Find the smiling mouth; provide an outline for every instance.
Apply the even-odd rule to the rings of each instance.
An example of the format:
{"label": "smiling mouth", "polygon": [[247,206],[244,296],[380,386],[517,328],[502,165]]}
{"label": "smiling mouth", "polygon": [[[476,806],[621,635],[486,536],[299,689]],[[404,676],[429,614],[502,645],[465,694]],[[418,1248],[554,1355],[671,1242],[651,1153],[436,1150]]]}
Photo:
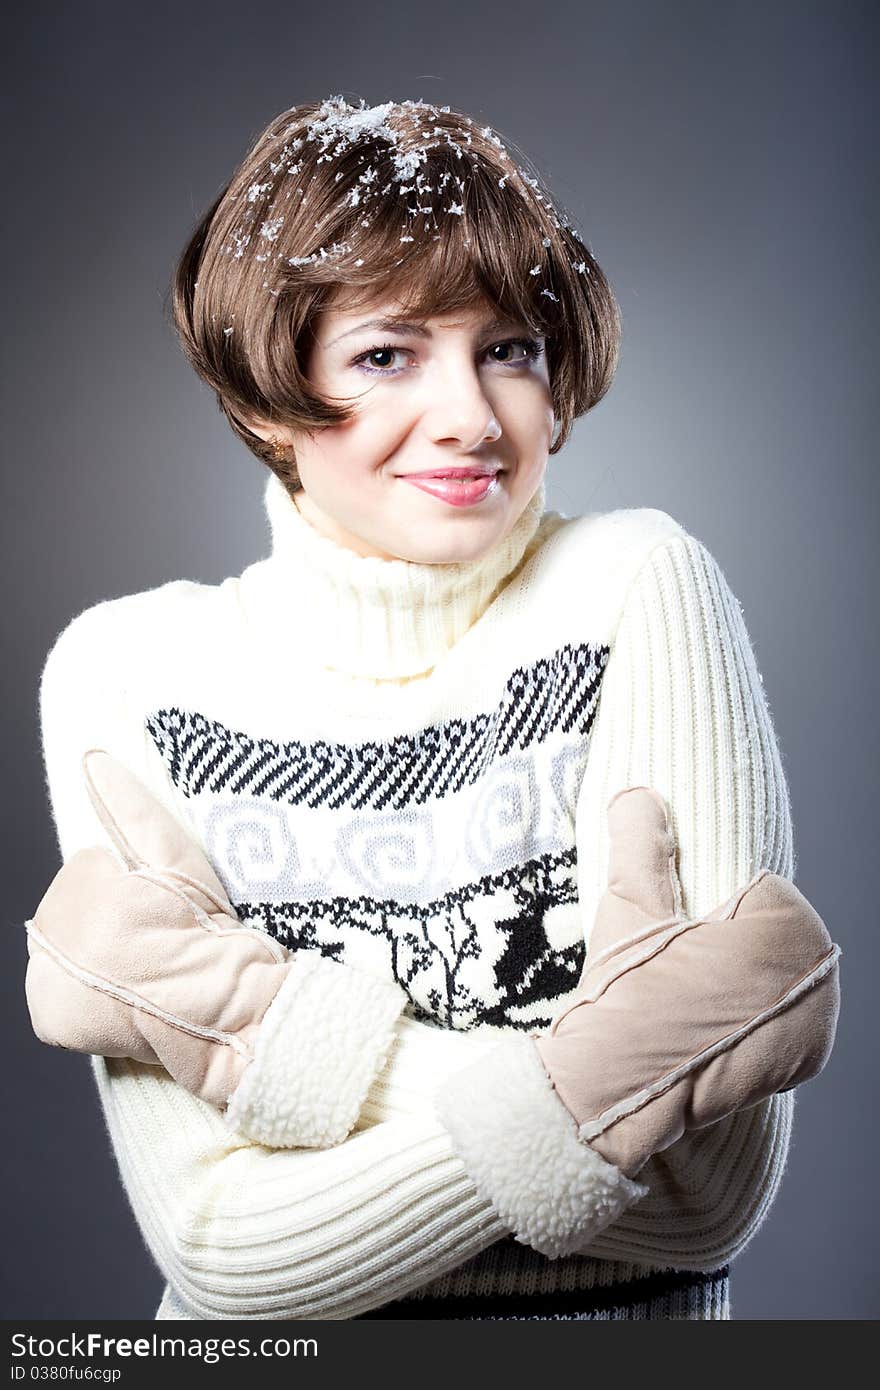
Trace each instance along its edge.
{"label": "smiling mouth", "polygon": [[483,478],[496,476],[503,471],[500,467],[467,470],[463,469],[441,469],[430,471],[397,475],[405,479],[416,479],[423,480],[434,479],[446,481],[461,482],[473,481]]}

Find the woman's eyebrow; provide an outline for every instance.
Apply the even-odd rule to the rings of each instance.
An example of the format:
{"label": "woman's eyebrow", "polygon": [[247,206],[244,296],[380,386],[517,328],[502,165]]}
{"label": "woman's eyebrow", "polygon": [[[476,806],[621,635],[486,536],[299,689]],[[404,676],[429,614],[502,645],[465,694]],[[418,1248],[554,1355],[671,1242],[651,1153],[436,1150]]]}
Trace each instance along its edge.
{"label": "woman's eyebrow", "polygon": [[[427,339],[432,336],[431,331],[422,324],[390,318],[377,318],[362,323],[340,335],[324,345],[328,348],[348,337],[368,329],[377,329],[390,333],[407,333]],[[496,317],[478,326],[481,332],[491,332],[510,326],[514,320],[502,317]]]}

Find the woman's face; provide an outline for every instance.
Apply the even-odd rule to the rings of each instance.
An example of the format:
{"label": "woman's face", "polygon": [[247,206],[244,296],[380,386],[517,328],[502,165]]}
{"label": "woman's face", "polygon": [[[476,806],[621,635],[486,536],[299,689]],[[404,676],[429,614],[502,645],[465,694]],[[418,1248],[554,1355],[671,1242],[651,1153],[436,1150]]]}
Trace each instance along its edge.
{"label": "woman's face", "polygon": [[[266,428],[258,432],[293,444],[302,490],[295,494],[300,512],[317,530],[361,555],[430,563],[476,559],[508,535],[538,488],[546,468],[554,421],[543,338],[534,338],[523,323],[501,319],[495,306],[487,302],[420,322],[404,322],[388,300],[351,312],[338,294],[314,325],[314,341],[305,369],[311,383],[324,395],[358,396],[354,420],[305,434]],[[477,481],[433,480],[417,486],[414,476],[460,470]]]}

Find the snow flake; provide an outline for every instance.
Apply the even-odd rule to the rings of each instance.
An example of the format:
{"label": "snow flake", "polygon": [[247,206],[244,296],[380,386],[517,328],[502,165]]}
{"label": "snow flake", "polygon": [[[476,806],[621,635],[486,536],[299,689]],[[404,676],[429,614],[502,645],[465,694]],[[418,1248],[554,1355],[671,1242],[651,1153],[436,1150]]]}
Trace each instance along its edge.
{"label": "snow flake", "polygon": [[325,100],[307,127],[307,139],[321,141],[323,150],[338,137],[341,147],[353,143],[362,135],[380,136],[396,144],[397,134],[387,123],[386,119],[394,107],[391,102],[367,108],[362,100],[359,109],[352,106],[339,94]]}
{"label": "snow flake", "polygon": [[547,289],[542,289],[541,295],[547,297],[555,302],[559,302],[558,297],[551,291]]}
{"label": "snow flake", "polygon": [[427,161],[427,152],[423,149],[408,152],[404,154],[394,155],[393,160],[395,170],[399,178],[412,178],[419,164]]}
{"label": "snow flake", "polygon": [[242,229],[238,229],[232,233],[232,239],[236,246],[234,258],[238,259],[243,256],[245,247],[247,246],[251,239],[250,233],[245,235]]}
{"label": "snow flake", "polygon": [[260,236],[271,242],[277,238],[284,221],[283,215],[263,223],[260,229]]}
{"label": "snow flake", "polygon": [[458,203],[453,203],[445,210],[449,213],[459,215],[464,215],[464,210],[463,205]]}
{"label": "snow flake", "polygon": [[255,182],[250,185],[247,191],[247,201],[251,203],[255,202],[264,193],[272,187],[271,180],[263,183]]}
{"label": "snow flake", "polygon": [[536,276],[541,273],[542,268],[540,264],[531,268],[529,272],[530,276]]}

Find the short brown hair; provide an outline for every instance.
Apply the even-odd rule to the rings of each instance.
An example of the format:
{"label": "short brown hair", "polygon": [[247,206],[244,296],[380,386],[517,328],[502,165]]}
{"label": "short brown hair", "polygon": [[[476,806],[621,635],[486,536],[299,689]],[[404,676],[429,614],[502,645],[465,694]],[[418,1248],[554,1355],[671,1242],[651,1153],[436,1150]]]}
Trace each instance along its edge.
{"label": "short brown hair", "polygon": [[197,373],[212,389],[235,434],[292,489],[299,485],[294,463],[278,463],[270,446],[250,430],[247,422],[260,419],[307,431],[349,420],[354,411],[315,394],[301,367],[313,322],[337,290],[344,287],[359,304],[389,294],[408,314],[429,317],[486,299],[545,338],[550,385],[558,434],[549,452],[559,452],[575,420],[598,402],[611,384],[619,355],[619,309],[605,275],[520,151],[513,156],[495,132],[466,115],[420,101],[353,106],[339,96],[285,110],[259,135],[230,181],[196,227],[174,273],[172,314],[184,351]]}

